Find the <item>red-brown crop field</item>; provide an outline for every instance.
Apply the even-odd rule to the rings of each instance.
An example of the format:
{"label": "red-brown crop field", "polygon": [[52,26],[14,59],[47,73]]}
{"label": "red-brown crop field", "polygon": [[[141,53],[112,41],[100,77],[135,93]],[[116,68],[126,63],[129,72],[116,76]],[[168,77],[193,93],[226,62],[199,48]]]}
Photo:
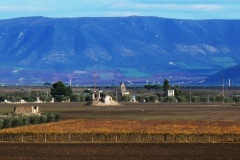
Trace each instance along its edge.
{"label": "red-brown crop field", "polygon": [[240,124],[238,123],[223,121],[175,121],[177,122],[172,121],[152,120],[87,120],[75,119],[73,120],[69,120],[51,123],[46,124],[26,126],[14,128],[6,129],[2,130],[1,133],[130,133],[135,132],[140,133],[138,132],[147,133],[156,133],[181,134],[179,133],[188,134],[229,134],[233,133],[236,134],[240,134]]}
{"label": "red-brown crop field", "polygon": [[[121,106],[98,107],[86,106],[81,103],[56,103],[52,104],[39,104],[40,108],[42,112],[58,112],[61,114],[62,120],[58,122],[36,125],[26,126],[1,130],[0,135],[15,135],[15,139],[25,141],[29,138],[21,138],[20,134],[24,135],[29,134],[39,135],[40,138],[31,141],[49,141],[49,139],[55,139],[55,141],[60,141],[65,138],[46,138],[46,135],[54,134],[58,135],[61,134],[65,137],[69,137],[69,141],[74,139],[72,135],[77,134],[82,137],[80,141],[90,141],[90,139],[107,142],[112,142],[114,138],[117,141],[126,141],[129,139],[132,141],[159,142],[183,142],[187,141],[194,142],[239,142],[240,138],[240,107],[229,104],[185,104],[141,103],[126,103]],[[102,135],[104,140],[99,140],[99,136],[93,135],[89,139],[89,134],[98,134]],[[176,135],[185,135],[185,137],[181,138],[176,137]],[[174,135],[174,140],[168,140],[173,138],[169,135]],[[161,138],[167,135],[169,136],[166,138]],[[209,138],[205,138],[202,136],[209,136]],[[3,110],[4,108],[11,106],[3,106]],[[140,134],[140,138],[136,138]],[[198,136],[194,138],[190,138],[194,136]],[[128,137],[136,137],[133,139]]]}

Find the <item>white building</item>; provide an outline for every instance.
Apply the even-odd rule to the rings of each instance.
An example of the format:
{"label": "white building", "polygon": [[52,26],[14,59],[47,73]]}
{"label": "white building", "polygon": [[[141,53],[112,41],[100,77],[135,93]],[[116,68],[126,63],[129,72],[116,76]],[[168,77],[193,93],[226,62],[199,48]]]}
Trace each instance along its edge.
{"label": "white building", "polygon": [[168,90],[167,95],[168,96],[174,96],[175,94],[174,95],[174,90]]}

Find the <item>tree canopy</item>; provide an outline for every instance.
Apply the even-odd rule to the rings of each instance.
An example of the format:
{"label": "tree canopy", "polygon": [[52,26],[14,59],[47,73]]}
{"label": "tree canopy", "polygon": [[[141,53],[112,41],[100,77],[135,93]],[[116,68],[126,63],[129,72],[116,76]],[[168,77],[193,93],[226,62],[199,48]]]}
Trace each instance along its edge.
{"label": "tree canopy", "polygon": [[164,90],[165,92],[171,88],[171,85],[170,85],[168,80],[166,79],[165,78],[162,88],[163,88],[163,92]]}
{"label": "tree canopy", "polygon": [[71,96],[73,92],[72,93],[72,88],[70,86],[66,87],[62,81],[58,81],[60,82],[57,82],[53,84],[52,85],[51,90],[51,94],[56,100],[57,101],[61,102],[62,101],[64,97],[69,96],[69,97]]}

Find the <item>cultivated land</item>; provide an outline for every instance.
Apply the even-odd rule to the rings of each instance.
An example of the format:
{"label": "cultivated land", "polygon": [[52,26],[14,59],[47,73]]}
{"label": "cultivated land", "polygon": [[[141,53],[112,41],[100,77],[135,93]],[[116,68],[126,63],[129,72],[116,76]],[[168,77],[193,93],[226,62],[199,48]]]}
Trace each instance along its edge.
{"label": "cultivated land", "polygon": [[[40,112],[52,112],[56,113],[57,112],[61,114],[61,120],[79,119],[94,120],[106,119],[107,120],[154,120],[154,119],[174,121],[184,120],[191,121],[233,121],[237,123],[240,119],[240,106],[235,106],[231,104],[214,103],[184,103],[186,104],[178,103],[121,103],[121,106],[108,106],[104,107],[90,106],[85,105],[85,103],[46,103],[38,104],[21,104],[24,105],[40,105]],[[0,104],[0,113],[5,113],[12,112],[15,106],[17,106],[20,104]]]}
{"label": "cultivated land", "polygon": [[231,160],[238,160],[240,156],[240,149],[239,144],[196,144],[185,144],[153,143],[101,143],[37,143],[0,143],[0,147],[1,159],[7,160],[5,159],[13,160],[17,159],[32,160],[32,159],[39,160],[50,160],[48,159],[67,160],[72,159],[77,160],[81,159],[82,160],[140,160]]}
{"label": "cultivated land", "polygon": [[[94,133],[101,132],[101,133],[108,132],[146,132],[157,133],[161,132],[170,133],[200,133],[227,134],[240,133],[240,106],[234,106],[230,104],[189,104],[143,103],[124,103],[120,106],[108,107],[100,107],[86,106],[82,103],[51,103],[47,104],[34,104],[40,106],[41,112],[60,112],[62,121],[54,123],[21,127],[10,129],[5,129],[0,132],[13,133],[35,132],[40,133],[55,133],[90,132]],[[132,143],[124,141],[119,143],[101,143],[97,142],[77,143],[73,142],[55,143],[44,142],[34,143],[29,143],[25,142],[21,143],[0,143],[0,150],[4,159],[49,159],[50,156],[54,159],[114,159],[142,159],[239,159],[239,143],[220,143],[214,144],[210,136],[211,143],[190,143],[184,140],[177,144],[173,141],[169,143],[151,143],[138,142]],[[14,105],[0,104],[0,112],[5,113],[13,111]],[[25,150],[29,150],[32,154],[27,154]],[[232,142],[231,138],[228,142]]]}
{"label": "cultivated land", "polygon": [[[181,104],[149,103],[124,103],[120,106],[97,107],[93,106],[87,106],[82,103],[49,103],[45,104],[39,104],[41,112],[60,112],[62,120],[59,122],[47,124],[27,126],[1,130],[5,133],[33,133],[31,132],[40,133],[117,133],[137,133],[141,132],[146,133],[160,133],[177,134],[181,133],[186,134],[240,134],[240,107],[229,104]],[[13,110],[13,105],[7,105],[1,104],[1,110],[6,112]]]}

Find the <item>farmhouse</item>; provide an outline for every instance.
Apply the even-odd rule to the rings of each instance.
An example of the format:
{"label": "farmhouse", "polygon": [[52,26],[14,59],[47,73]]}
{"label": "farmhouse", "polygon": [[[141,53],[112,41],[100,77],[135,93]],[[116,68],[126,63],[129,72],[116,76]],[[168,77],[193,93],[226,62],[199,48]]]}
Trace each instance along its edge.
{"label": "farmhouse", "polygon": [[174,90],[167,90],[167,96],[174,96]]}
{"label": "farmhouse", "polygon": [[40,114],[39,111],[39,106],[18,106],[14,108],[14,114],[18,114],[16,115],[23,114],[28,114],[26,115],[33,114]]}
{"label": "farmhouse", "polygon": [[136,96],[131,96],[130,102],[139,102],[137,101],[136,100]]}
{"label": "farmhouse", "polygon": [[107,96],[101,96],[101,93],[102,91],[95,90],[92,95],[92,98],[90,102],[88,103],[87,104],[87,105],[98,106],[116,106],[120,105],[119,103],[113,100],[111,96],[105,95]]}
{"label": "farmhouse", "polygon": [[125,83],[121,83],[120,85],[121,89],[121,92],[122,96],[127,95],[129,95],[129,91],[127,91]]}

